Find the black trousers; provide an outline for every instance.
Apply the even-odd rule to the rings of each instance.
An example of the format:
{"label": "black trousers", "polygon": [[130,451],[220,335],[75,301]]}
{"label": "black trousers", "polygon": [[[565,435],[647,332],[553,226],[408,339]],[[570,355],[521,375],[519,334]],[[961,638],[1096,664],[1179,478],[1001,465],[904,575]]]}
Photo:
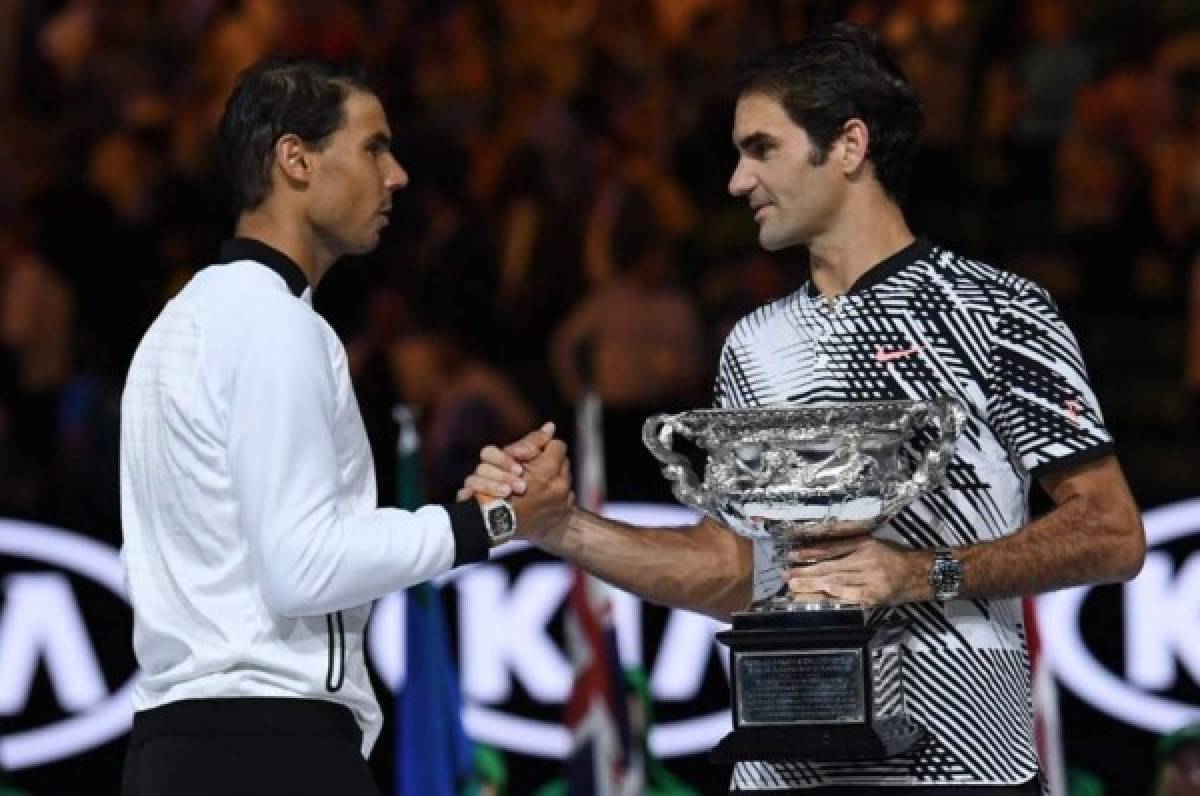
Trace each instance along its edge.
{"label": "black trousers", "polygon": [[272,698],[187,699],[135,714],[122,780],[121,796],[273,796],[380,796],[360,749],[361,732],[347,707],[319,700]]}
{"label": "black trousers", "polygon": [[750,794],[760,794],[764,796],[935,796],[1041,796],[1041,785],[1036,777],[1027,783],[1013,786],[953,785],[933,786],[900,786],[896,787],[874,786],[829,786],[810,789],[731,791],[731,796],[746,796]]}

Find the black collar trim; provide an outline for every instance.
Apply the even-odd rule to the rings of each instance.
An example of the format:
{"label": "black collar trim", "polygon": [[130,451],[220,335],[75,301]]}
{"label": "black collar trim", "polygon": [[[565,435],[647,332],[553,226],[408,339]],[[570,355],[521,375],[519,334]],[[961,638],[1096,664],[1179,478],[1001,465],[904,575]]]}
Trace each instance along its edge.
{"label": "black collar trim", "polygon": [[299,298],[309,286],[307,279],[301,269],[290,257],[266,243],[251,238],[237,237],[224,241],[219,250],[218,264],[249,260],[257,262],[273,270],[284,280],[292,294]]}
{"label": "black collar trim", "polygon": [[[928,238],[921,236],[907,246],[886,258],[867,270],[850,288],[845,295],[849,296],[866,290],[894,275],[916,262],[926,259],[933,247]],[[807,296],[816,298],[820,295],[814,282],[811,278],[806,285]]]}

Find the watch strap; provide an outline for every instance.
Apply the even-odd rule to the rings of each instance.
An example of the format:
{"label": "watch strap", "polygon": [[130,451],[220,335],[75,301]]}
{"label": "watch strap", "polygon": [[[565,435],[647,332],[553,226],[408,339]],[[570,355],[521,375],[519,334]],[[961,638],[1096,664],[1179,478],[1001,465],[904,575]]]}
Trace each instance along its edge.
{"label": "watch strap", "polygon": [[444,506],[450,518],[451,528],[455,541],[455,557],[452,566],[456,567],[466,564],[488,560],[491,542],[479,503],[473,498]]}

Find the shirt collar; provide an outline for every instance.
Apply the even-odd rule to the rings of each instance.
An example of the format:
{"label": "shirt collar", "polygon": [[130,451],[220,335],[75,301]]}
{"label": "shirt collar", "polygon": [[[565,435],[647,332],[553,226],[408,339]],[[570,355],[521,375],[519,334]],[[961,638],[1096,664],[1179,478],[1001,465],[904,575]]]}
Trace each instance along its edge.
{"label": "shirt collar", "polygon": [[271,246],[258,240],[242,237],[236,237],[221,243],[217,265],[248,260],[260,263],[274,271],[284,280],[292,294],[299,298],[303,297],[304,293],[309,287],[308,281],[300,267],[287,255]]}
{"label": "shirt collar", "polygon": [[[926,258],[933,248],[929,239],[921,235],[909,245],[891,255],[870,268],[858,278],[844,295],[849,296],[866,290],[894,275],[910,265]],[[805,292],[809,297],[816,298],[820,296],[814,281],[810,279],[805,286]]]}

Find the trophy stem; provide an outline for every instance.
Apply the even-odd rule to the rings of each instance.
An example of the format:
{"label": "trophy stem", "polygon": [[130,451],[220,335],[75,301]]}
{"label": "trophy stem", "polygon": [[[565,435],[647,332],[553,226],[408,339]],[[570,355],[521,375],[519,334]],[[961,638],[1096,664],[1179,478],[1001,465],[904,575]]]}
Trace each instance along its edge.
{"label": "trophy stem", "polygon": [[[867,609],[861,604],[837,600],[824,593],[807,593],[790,591],[785,578],[784,585],[779,593],[756,603],[750,608],[753,612],[761,612],[814,613],[832,611],[854,612],[862,616],[861,624],[865,624]],[[817,537],[811,537],[801,534],[792,534],[787,537],[778,539],[776,545],[776,555],[786,573],[790,568],[801,568],[819,563],[819,560],[793,560],[792,553],[817,541]],[[844,556],[832,556],[824,560],[835,560]]]}

